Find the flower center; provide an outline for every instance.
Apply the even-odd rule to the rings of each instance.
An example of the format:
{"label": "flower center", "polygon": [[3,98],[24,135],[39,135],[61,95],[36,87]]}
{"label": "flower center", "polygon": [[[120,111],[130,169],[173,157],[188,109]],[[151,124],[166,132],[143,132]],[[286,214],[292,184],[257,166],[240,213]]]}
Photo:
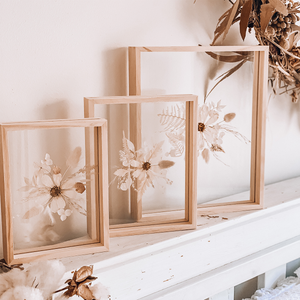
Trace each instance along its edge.
{"label": "flower center", "polygon": [[50,195],[53,197],[58,197],[61,193],[61,188],[57,186],[53,186],[55,187],[52,187],[50,191]]}
{"label": "flower center", "polygon": [[150,169],[151,168],[151,164],[148,162],[144,162],[142,167],[144,171],[145,170],[146,171]]}
{"label": "flower center", "polygon": [[198,123],[198,131],[203,132],[205,129],[205,124],[203,123]]}

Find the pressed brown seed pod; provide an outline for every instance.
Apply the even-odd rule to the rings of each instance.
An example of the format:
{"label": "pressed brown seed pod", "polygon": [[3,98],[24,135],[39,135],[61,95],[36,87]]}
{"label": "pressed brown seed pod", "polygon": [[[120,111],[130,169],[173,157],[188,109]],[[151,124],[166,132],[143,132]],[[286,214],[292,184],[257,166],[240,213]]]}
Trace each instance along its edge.
{"label": "pressed brown seed pod", "polygon": [[76,182],[74,186],[74,187],[76,191],[77,192],[81,194],[85,191],[85,187],[83,183],[79,182]]}
{"label": "pressed brown seed pod", "polygon": [[158,165],[161,169],[165,169],[170,167],[174,165],[175,163],[175,162],[167,160],[164,160],[160,161]]}
{"label": "pressed brown seed pod", "polygon": [[229,113],[224,116],[224,120],[225,122],[229,122],[233,120],[235,118],[236,114],[234,113]]}

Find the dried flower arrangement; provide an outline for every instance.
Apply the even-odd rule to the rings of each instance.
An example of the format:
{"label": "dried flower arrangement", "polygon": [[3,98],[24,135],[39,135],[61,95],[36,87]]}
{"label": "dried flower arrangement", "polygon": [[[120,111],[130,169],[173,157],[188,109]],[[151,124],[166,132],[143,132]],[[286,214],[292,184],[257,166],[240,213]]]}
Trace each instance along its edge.
{"label": "dried flower arrangement", "polygon": [[[249,33],[254,28],[255,36],[260,45],[269,46],[269,65],[273,71],[271,77],[269,78],[274,94],[278,93],[280,89],[285,89],[280,93],[289,93],[293,102],[297,102],[300,89],[300,47],[296,45],[300,38],[300,27],[295,23],[300,20],[298,13],[300,13],[300,2],[291,0],[237,0],[233,2],[229,0],[232,5],[219,19],[218,23],[214,32],[214,37],[212,45],[215,45],[218,39],[223,35],[223,42],[231,26],[239,21],[240,35],[244,41],[248,29]],[[232,73],[241,67],[241,62],[230,71]],[[243,56],[243,52],[238,54]]]}
{"label": "dried flower arrangement", "polygon": [[[235,118],[236,114],[232,112],[226,114],[222,114],[222,111],[225,107],[225,105],[221,105],[221,99],[217,104],[210,102],[198,107],[198,133],[197,146],[198,156],[201,155],[205,162],[208,163],[210,158],[210,153],[219,160],[218,153],[225,152],[222,146],[223,138],[226,133],[230,133],[237,138],[246,143],[250,142],[245,136],[240,133],[232,126],[228,124]],[[160,118],[160,124],[164,127],[164,131],[172,147],[172,149],[167,154],[173,157],[178,157],[182,155],[184,151],[185,129],[185,111],[183,107],[177,105],[170,108],[168,106],[162,113],[158,115]]]}
{"label": "dried flower arrangement", "polygon": [[146,190],[150,185],[154,188],[154,184],[153,182],[155,178],[161,178],[165,180],[167,184],[172,184],[172,181],[167,178],[166,175],[167,169],[173,166],[175,162],[168,160],[162,160],[162,146],[164,141],[154,145],[151,149],[146,146],[136,151],[134,144],[126,138],[123,131],[123,150],[119,151],[120,160],[123,167],[115,171],[114,174],[118,180],[118,188],[124,191],[128,190],[131,186],[142,195],[144,194]]}
{"label": "dried flower arrangement", "polygon": [[68,176],[67,173],[70,169],[75,169],[79,162],[81,155],[81,147],[76,147],[71,153],[66,162],[67,169],[62,175],[60,167],[54,165],[50,155],[47,153],[44,160],[42,160],[40,164],[34,163],[35,170],[32,180],[24,177],[25,185],[18,190],[28,194],[23,199],[24,202],[31,201],[33,206],[23,215],[23,219],[29,219],[38,215],[43,212],[48,213],[53,224],[55,222],[52,214],[57,213],[62,221],[72,214],[74,208],[76,210],[81,214],[86,215],[86,211],[81,203],[85,203],[85,194],[86,174],[95,168],[84,167]]}

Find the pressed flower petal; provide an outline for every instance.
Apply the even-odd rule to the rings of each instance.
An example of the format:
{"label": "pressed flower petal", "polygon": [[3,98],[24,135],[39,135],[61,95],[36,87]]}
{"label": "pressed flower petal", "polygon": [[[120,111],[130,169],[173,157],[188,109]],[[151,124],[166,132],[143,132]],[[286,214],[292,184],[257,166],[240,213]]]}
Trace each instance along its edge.
{"label": "pressed flower petal", "polygon": [[208,163],[209,159],[209,149],[205,148],[202,152],[202,154],[201,152],[202,156],[206,163]]}
{"label": "pressed flower petal", "polygon": [[55,213],[60,209],[64,208],[65,206],[65,202],[63,198],[59,196],[59,197],[52,198],[52,200],[50,204],[50,208],[53,213]]}
{"label": "pressed flower petal", "polygon": [[125,182],[121,183],[120,188],[121,190],[125,191],[129,189],[132,183],[132,179],[129,177]]}
{"label": "pressed flower petal", "polygon": [[77,181],[78,181],[76,177],[72,177],[74,178],[71,178],[61,184],[61,188],[64,189],[69,189],[73,187]]}
{"label": "pressed flower petal", "polygon": [[61,215],[60,217],[61,221],[65,221],[67,218],[67,216],[65,215]]}
{"label": "pressed flower petal", "polygon": [[141,175],[142,169],[138,169],[136,170],[132,173],[133,178],[134,177],[135,178],[139,177],[140,173]]}
{"label": "pressed flower petal", "polygon": [[205,125],[207,125],[207,126],[212,124],[216,122],[218,120],[219,116],[220,115],[216,112],[212,112],[211,114],[210,112],[210,117],[206,123]]}
{"label": "pressed flower petal", "polygon": [[66,190],[62,190],[62,194],[67,197],[71,199],[77,198],[75,197],[79,194],[74,190],[76,189],[68,189]]}
{"label": "pressed flower petal", "polygon": [[198,135],[198,150],[202,150],[204,148],[205,144],[205,142],[204,137],[202,132],[199,132]]}
{"label": "pressed flower petal", "polygon": [[61,210],[60,208],[57,212],[59,216],[60,214],[60,216],[64,214],[65,212],[65,210],[61,208]]}
{"label": "pressed flower petal", "polygon": [[41,178],[42,184],[48,187],[53,187],[54,185],[54,184],[51,178],[47,175],[43,175]]}
{"label": "pressed flower petal", "polygon": [[72,214],[72,210],[68,209],[66,211],[65,209],[65,214],[66,216],[70,216]]}
{"label": "pressed flower petal", "polygon": [[58,174],[53,174],[53,181],[56,186],[60,186],[62,177],[62,174],[60,173]]}
{"label": "pressed flower petal", "polygon": [[141,167],[141,162],[134,160],[131,161],[131,166],[134,167],[139,168],[137,167]]}

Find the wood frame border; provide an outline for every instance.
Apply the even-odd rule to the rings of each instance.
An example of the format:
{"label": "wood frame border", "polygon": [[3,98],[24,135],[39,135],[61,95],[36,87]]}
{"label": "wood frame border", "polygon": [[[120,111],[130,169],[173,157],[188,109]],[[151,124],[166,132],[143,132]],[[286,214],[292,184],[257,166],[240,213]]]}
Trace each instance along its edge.
{"label": "wood frame border", "polygon": [[[250,193],[250,199],[239,203],[234,202],[206,205],[198,205],[198,215],[202,214],[239,211],[258,209],[263,208],[264,182],[265,146],[265,133],[266,121],[267,99],[268,65],[268,60],[269,48],[266,46],[168,46],[162,47],[128,47],[129,69],[129,95],[141,95],[141,52],[211,52],[254,51],[254,57],[253,97],[252,122],[252,135],[251,158]],[[139,111],[139,107],[133,107],[137,118]]]}
{"label": "wood frame border", "polygon": [[[100,252],[108,251],[109,247],[109,225],[108,202],[108,180],[107,149],[107,120],[98,118],[92,118],[90,119],[54,120],[26,122],[4,123],[0,124],[0,178],[1,200],[2,227],[3,239],[3,252],[5,261],[9,264],[25,263],[36,260],[43,259],[49,259]],[[97,208],[95,224],[97,224],[93,234],[94,238],[87,242],[82,241],[77,244],[71,241],[64,242],[59,244],[21,250],[14,250],[13,241],[13,227],[12,210],[10,186],[10,169],[9,158],[8,135],[8,131],[15,131],[41,129],[73,128],[78,127],[89,129],[93,129],[96,146],[92,152],[98,165],[97,172],[99,174],[96,178],[96,200],[95,207]],[[90,146],[86,143],[86,156],[89,157]]]}
{"label": "wood frame border", "polygon": [[[141,201],[136,201],[138,197],[130,197],[135,200],[131,201],[133,216],[138,223],[133,223],[110,226],[110,237],[152,233],[191,229],[196,229],[197,217],[196,209],[197,203],[195,188],[196,189],[197,168],[195,163],[197,158],[196,153],[196,139],[197,135],[196,126],[196,121],[198,102],[198,97],[194,95],[166,95],[162,96],[146,97],[140,96],[126,96],[104,97],[100,98],[94,97],[88,97],[84,98],[84,116],[88,118],[94,117],[94,109],[96,104],[128,104],[131,106],[138,107],[139,113],[139,118],[137,119],[130,113],[130,117],[134,124],[140,124],[135,121],[140,119],[141,104],[149,102],[174,102],[179,101],[186,102],[186,153],[185,185],[186,189],[185,196],[185,219],[177,217],[182,211],[161,212],[162,221],[158,224],[154,217],[150,214],[146,217],[141,218],[142,214],[142,210]],[[132,131],[137,138],[135,145],[137,149],[141,144],[141,134],[140,127],[130,126],[130,135]],[[132,136],[130,138],[132,142]]]}

